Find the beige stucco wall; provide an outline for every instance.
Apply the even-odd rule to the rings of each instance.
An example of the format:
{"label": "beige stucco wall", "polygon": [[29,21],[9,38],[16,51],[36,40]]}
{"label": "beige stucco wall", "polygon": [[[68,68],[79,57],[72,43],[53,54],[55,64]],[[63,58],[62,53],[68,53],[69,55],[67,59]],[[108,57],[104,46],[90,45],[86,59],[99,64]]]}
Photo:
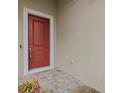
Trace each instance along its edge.
{"label": "beige stucco wall", "polygon": [[104,93],[104,79],[105,73],[104,75],[105,58],[104,54],[105,54],[105,29],[104,25],[105,21],[104,16],[104,0],[58,0],[57,7],[57,59],[56,66],[60,67],[63,70],[67,72],[84,82],[94,87]]}
{"label": "beige stucco wall", "polygon": [[[53,15],[55,20],[57,19],[55,19],[56,17],[56,0],[19,0],[19,9],[18,7],[19,11],[18,15],[19,19],[18,17],[19,26],[18,24],[19,33],[18,38],[19,36],[19,45],[22,44],[23,44],[23,7],[25,7],[36,10],[37,11],[38,11],[52,15]],[[18,54],[19,52],[18,57],[19,60],[18,63],[19,61],[18,66],[19,64],[18,69],[19,76],[22,76],[23,74],[23,48],[21,49],[19,48]]]}

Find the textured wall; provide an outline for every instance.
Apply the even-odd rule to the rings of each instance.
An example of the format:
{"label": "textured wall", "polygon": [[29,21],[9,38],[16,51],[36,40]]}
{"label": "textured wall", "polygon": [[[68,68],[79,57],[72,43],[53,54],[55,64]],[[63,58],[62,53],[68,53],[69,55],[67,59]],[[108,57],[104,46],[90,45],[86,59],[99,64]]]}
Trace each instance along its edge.
{"label": "textured wall", "polygon": [[[19,14],[18,12],[19,21],[18,19],[19,25],[18,24],[19,28],[18,26],[19,30],[19,36],[18,34],[19,40],[19,44],[23,44],[23,7],[25,7],[36,10],[37,11],[43,12],[54,16],[55,19],[56,17],[56,0],[19,0],[19,9],[18,7],[19,11]],[[18,72],[19,70],[19,76],[22,76],[23,74],[23,49],[19,49],[19,55],[18,53],[19,57],[19,62],[18,60],[19,64],[18,62],[19,65],[18,70],[19,68]]]}
{"label": "textured wall", "polygon": [[58,0],[57,7],[57,61],[56,66],[60,67],[63,70],[67,72],[76,77],[82,81],[96,88],[104,93],[104,80],[105,76],[104,74],[105,56],[104,58],[105,50],[105,29],[104,22],[105,24],[104,13],[104,0]]}

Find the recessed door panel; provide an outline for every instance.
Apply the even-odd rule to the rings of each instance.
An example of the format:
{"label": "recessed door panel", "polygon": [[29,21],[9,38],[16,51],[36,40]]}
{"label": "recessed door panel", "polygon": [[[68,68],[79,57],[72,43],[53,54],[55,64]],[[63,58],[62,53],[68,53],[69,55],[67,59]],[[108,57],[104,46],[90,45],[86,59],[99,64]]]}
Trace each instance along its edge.
{"label": "recessed door panel", "polygon": [[33,32],[33,37],[34,35],[33,40],[33,44],[36,45],[44,45],[45,39],[45,23],[38,21],[34,21],[33,24],[34,25]]}

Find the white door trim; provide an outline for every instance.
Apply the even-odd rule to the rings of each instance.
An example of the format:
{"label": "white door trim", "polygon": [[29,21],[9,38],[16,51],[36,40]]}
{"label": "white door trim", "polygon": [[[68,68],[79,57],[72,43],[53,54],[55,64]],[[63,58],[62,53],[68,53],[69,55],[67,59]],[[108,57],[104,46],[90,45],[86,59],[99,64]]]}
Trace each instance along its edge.
{"label": "white door trim", "polygon": [[[26,75],[32,73],[38,72],[51,69],[54,68],[54,20],[53,16],[40,12],[27,8],[24,8],[23,11],[23,55],[24,69],[24,75]],[[28,14],[36,15],[37,16],[46,18],[50,20],[50,66],[43,67],[30,70],[29,72],[28,67]]]}

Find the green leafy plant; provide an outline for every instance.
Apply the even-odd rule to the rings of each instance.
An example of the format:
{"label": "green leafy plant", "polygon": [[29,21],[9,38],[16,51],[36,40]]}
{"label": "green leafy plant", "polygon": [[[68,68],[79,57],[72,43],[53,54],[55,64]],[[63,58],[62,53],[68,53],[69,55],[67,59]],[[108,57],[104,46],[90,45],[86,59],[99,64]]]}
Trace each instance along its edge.
{"label": "green leafy plant", "polygon": [[38,93],[38,92],[40,88],[38,81],[37,82],[34,78],[33,80],[24,82],[20,84],[19,83],[18,89],[19,93]]}

